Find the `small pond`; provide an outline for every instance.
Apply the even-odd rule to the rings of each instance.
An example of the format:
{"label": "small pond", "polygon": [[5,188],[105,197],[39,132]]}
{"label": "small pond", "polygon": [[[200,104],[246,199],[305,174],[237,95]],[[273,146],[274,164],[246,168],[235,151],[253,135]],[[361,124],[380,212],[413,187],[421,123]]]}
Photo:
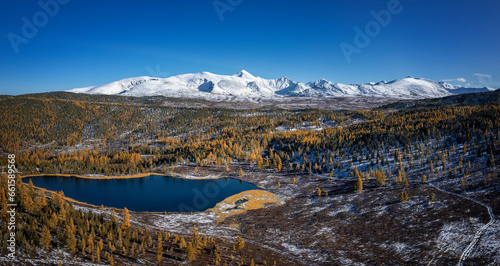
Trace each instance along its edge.
{"label": "small pond", "polygon": [[122,208],[126,207],[131,211],[168,212],[190,212],[203,211],[213,207],[219,202],[228,197],[247,190],[261,189],[255,185],[239,180],[230,178],[214,179],[186,179],[155,175],[145,177],[125,179],[86,179],[74,177],[48,176],[39,176],[22,179],[28,184],[30,178],[35,186],[53,191],[63,191],[65,196],[82,202],[99,206],[103,205],[109,207]]}

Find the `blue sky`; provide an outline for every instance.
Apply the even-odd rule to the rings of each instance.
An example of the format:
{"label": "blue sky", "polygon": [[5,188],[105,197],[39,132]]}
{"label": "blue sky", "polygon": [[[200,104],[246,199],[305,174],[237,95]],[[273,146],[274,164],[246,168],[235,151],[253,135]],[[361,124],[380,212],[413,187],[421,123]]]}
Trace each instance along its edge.
{"label": "blue sky", "polygon": [[[467,1],[403,0],[272,1],[256,0],[208,0],[142,1],[46,0],[36,1],[20,0],[12,1],[0,0],[0,94],[18,94],[61,90],[103,84],[124,78],[144,75],[163,77],[180,74],[207,71],[219,74],[234,74],[243,68],[255,75],[267,78],[286,76],[294,80],[308,82],[323,78],[336,82],[351,84],[400,78],[408,76],[421,77],[463,85],[500,87],[500,1],[488,0]],[[382,20],[377,20],[372,14],[390,14],[390,20],[381,15]],[[357,35],[366,35],[362,42],[355,42]],[[349,47],[350,55],[340,48]],[[45,8],[40,3],[48,4],[49,9]]]}

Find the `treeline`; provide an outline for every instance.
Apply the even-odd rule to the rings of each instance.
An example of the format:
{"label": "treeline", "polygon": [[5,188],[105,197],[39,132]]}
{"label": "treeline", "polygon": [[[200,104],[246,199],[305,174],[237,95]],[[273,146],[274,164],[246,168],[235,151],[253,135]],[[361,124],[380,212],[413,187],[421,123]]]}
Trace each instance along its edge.
{"label": "treeline", "polygon": [[37,98],[14,98],[1,100],[0,109],[3,115],[0,119],[0,147],[4,150],[10,152],[18,150],[22,147],[29,147],[35,145],[42,145],[56,142],[54,146],[73,146],[85,139],[105,139],[117,137],[124,130],[136,127],[143,118],[136,115],[141,107],[122,105],[118,106],[93,104],[72,101]]}
{"label": "treeline", "polygon": [[99,141],[104,145],[111,140],[122,139],[125,132],[129,145],[143,141],[157,140],[161,141],[171,136],[177,136],[190,133],[201,133],[209,135],[218,134],[226,129],[243,130],[258,127],[258,132],[274,130],[278,125],[290,128],[303,125],[320,126],[320,119],[335,121],[339,124],[354,116],[369,119],[380,113],[363,111],[294,111],[278,110],[270,111],[217,109],[203,108],[196,109],[184,108],[177,108],[130,104],[91,103],[50,98],[30,97],[7,97],[0,102],[0,109],[4,115],[0,119],[0,146],[3,150],[11,152],[37,144],[44,145],[55,142],[55,146],[74,146],[86,140]]}
{"label": "treeline", "polygon": [[[240,110],[205,108],[194,109],[186,108],[176,108],[129,104],[90,103],[50,98],[30,97],[8,97],[1,102],[0,109],[7,115],[0,117],[0,146],[4,152],[16,152],[18,159],[18,167],[24,174],[43,173],[118,174],[130,174],[144,172],[151,168],[161,166],[169,166],[180,163],[201,161],[207,163],[217,162],[223,158],[226,164],[231,158],[240,160],[257,159],[257,154],[264,151],[272,134],[277,131],[345,125],[354,120],[366,120],[383,117],[382,113],[366,111],[282,110]],[[74,152],[60,152],[61,149],[77,150]],[[135,157],[133,161],[122,157]],[[141,155],[139,160],[137,153]]]}
{"label": "treeline", "polygon": [[[352,163],[362,159],[370,161],[373,168],[384,166],[390,156],[394,156],[395,150],[402,149],[401,153],[417,161],[426,155],[412,150],[421,151],[427,149],[419,144],[433,140],[449,148],[454,143],[460,145],[467,143],[476,150],[477,154],[498,154],[500,119],[500,107],[496,105],[464,107],[414,108],[385,114],[377,111],[285,110],[236,110],[213,108],[201,108],[197,109],[105,104],[93,104],[53,99],[12,98],[3,101],[9,103],[1,106],[10,112],[12,116],[0,118],[3,149],[9,151],[15,145],[28,147],[53,141],[57,143],[17,152],[18,168],[25,174],[46,173],[123,175],[146,172],[159,167],[166,168],[182,164],[201,166],[209,165],[223,167],[237,160],[256,164],[258,169],[271,168],[277,170],[299,171],[322,173],[350,167]],[[57,151],[61,146],[77,148],[72,151]],[[30,108],[20,108],[29,102]],[[486,138],[488,144],[479,146]]]}

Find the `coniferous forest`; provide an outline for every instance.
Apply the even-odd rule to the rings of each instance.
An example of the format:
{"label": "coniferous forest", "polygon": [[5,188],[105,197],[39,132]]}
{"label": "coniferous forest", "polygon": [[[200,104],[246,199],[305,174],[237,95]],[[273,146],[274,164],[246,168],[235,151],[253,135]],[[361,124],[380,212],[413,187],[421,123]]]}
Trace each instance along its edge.
{"label": "coniferous forest", "polygon": [[[163,103],[179,100],[160,97],[142,97],[101,96],[65,93],[51,93],[0,97],[0,164],[3,170],[0,182],[1,263],[7,263],[9,251],[9,202],[17,205],[15,237],[17,259],[14,264],[79,264],[88,263],[118,265],[144,264],[235,265],[389,264],[455,264],[480,229],[492,220],[491,213],[500,214],[498,170],[500,166],[500,104],[498,91],[484,94],[468,94],[433,100],[405,101],[363,110],[278,108],[170,107]],[[85,204],[66,197],[62,191],[49,191],[34,186],[29,178],[38,175],[84,176],[94,178],[137,175],[154,173],[181,178],[230,177],[253,183],[277,196],[278,201],[232,213],[230,208],[219,210],[211,209],[201,213],[152,213]],[[498,246],[492,244],[498,235],[498,225],[493,222],[468,256],[466,262],[472,264],[494,264],[498,262]],[[9,154],[15,154],[15,200],[10,202],[8,170]],[[238,208],[244,200],[237,200],[233,208]]]}

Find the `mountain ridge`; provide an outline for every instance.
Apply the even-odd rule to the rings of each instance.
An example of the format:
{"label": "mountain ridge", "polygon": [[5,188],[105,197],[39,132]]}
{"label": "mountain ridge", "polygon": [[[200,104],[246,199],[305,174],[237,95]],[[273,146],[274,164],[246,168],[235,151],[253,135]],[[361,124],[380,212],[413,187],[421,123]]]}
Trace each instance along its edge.
{"label": "mountain ridge", "polygon": [[265,79],[251,74],[244,69],[233,75],[221,75],[205,72],[183,74],[166,78],[159,78],[144,76],[123,79],[99,86],[73,89],[66,92],[93,94],[136,96],[160,96],[191,98],[218,99],[226,97],[255,98],[304,97],[342,97],[363,96],[397,98],[407,99],[436,98],[465,93],[488,91],[493,90],[488,88],[464,88],[445,83],[423,78],[408,77],[387,82],[385,81],[346,85],[341,83],[336,83],[323,79],[306,83],[294,81],[286,77],[275,79]]}

